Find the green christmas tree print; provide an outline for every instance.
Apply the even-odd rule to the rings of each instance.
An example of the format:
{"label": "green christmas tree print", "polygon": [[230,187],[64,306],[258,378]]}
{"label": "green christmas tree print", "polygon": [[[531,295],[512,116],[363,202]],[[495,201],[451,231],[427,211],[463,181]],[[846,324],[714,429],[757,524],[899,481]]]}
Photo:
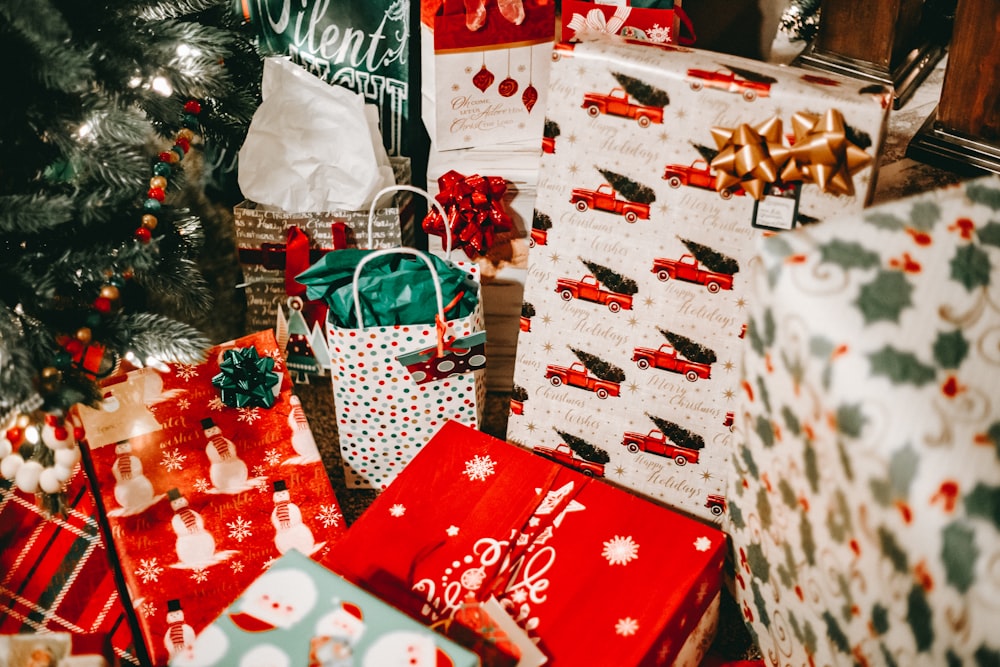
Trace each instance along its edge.
{"label": "green christmas tree print", "polygon": [[638,79],[626,75],[618,72],[611,72],[612,75],[623,89],[640,104],[653,107],[664,107],[669,105],[669,95],[664,91]]}
{"label": "green christmas tree print", "polygon": [[530,318],[535,316],[536,310],[534,306],[529,302],[522,302],[521,311],[521,317]]}
{"label": "green christmas tree print", "polygon": [[699,263],[709,270],[718,273],[733,275],[739,272],[740,268],[738,263],[735,259],[717,251],[712,248],[688,239],[678,237]]}
{"label": "green christmas tree print", "polygon": [[620,274],[608,267],[579,257],[581,262],[585,265],[593,276],[610,291],[622,294],[633,295],[639,290],[636,281]]}
{"label": "green christmas tree print", "polygon": [[610,461],[610,457],[607,451],[588,442],[582,438],[554,428],[560,437],[577,455],[586,460],[594,463],[605,464]]}
{"label": "green christmas tree print", "polygon": [[512,400],[523,402],[527,401],[528,397],[528,393],[524,387],[516,384],[514,384],[512,389],[511,396]]}
{"label": "green christmas tree print", "polygon": [[551,229],[552,225],[552,221],[549,215],[541,212],[536,209],[533,213],[532,220],[532,228],[543,231]]}
{"label": "green christmas tree print", "polygon": [[655,193],[650,187],[643,185],[625,176],[606,169],[597,168],[608,183],[623,197],[633,202],[644,204],[650,204],[654,202],[656,198]]}
{"label": "green christmas tree print", "polygon": [[686,336],[664,329],[657,329],[676,350],[680,354],[687,359],[696,363],[711,364],[717,362],[717,356],[714,350],[694,341]]}
{"label": "green christmas tree print", "polygon": [[606,381],[619,383],[624,381],[626,376],[623,370],[619,367],[595,355],[576,348],[570,347],[571,350],[580,362],[595,376]]}
{"label": "green christmas tree print", "polygon": [[557,138],[560,134],[560,128],[557,122],[550,119],[546,118],[544,122],[543,131],[543,136],[549,138]]}
{"label": "green christmas tree print", "polygon": [[651,414],[646,413],[646,416],[655,424],[657,428],[664,436],[668,438],[677,446],[688,449],[701,450],[705,445],[703,437],[691,431],[684,428],[673,422]]}

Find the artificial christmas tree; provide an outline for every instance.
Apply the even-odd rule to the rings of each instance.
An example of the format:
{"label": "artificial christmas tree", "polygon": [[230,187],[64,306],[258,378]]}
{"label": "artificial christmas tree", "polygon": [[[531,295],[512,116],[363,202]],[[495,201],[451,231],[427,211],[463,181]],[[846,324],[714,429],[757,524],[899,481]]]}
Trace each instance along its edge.
{"label": "artificial christmas tree", "polygon": [[[97,404],[101,397],[96,380],[113,372],[124,358],[136,365],[199,360],[208,342],[195,328],[179,320],[206,310],[212,298],[195,260],[204,236],[198,217],[172,204],[184,181],[179,164],[201,139],[224,146],[240,140],[256,104],[259,58],[229,25],[227,8],[214,0],[67,2],[1,0],[0,5],[0,55],[18,66],[6,68],[3,88],[16,101],[0,110],[0,234],[0,425],[5,431],[0,443],[4,474],[26,492],[46,491],[52,509],[58,508],[59,489],[73,467],[56,460],[60,451],[73,451],[74,433],[62,417],[73,403]],[[62,435],[38,445],[45,420]]]}

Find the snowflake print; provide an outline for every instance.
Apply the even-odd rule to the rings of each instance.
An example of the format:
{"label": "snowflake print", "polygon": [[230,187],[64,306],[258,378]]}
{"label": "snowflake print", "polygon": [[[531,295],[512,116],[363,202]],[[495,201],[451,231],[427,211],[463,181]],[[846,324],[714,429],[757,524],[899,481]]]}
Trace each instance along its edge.
{"label": "snowflake print", "polygon": [[647,35],[650,41],[657,43],[667,43],[670,38],[670,26],[661,26],[657,23],[654,23],[651,29],[647,31]]}
{"label": "snowflake print", "polygon": [[140,559],[140,565],[135,571],[135,575],[141,578],[144,584],[152,582],[158,582],[158,576],[163,572],[163,568],[158,565],[156,557],[149,559]]}
{"label": "snowflake print", "polygon": [[263,477],[265,474],[265,470],[264,466],[258,464],[253,467],[251,471],[252,476],[256,478],[259,477]]}
{"label": "snowflake print", "polygon": [[269,465],[274,466],[279,464],[281,460],[281,456],[280,452],[276,449],[268,449],[265,454],[265,460]]}
{"label": "snowflake print", "polygon": [[243,519],[242,516],[237,516],[235,521],[229,522],[226,524],[229,529],[229,537],[235,539],[241,543],[245,539],[252,536],[252,522]]}
{"label": "snowflake print", "polygon": [[274,360],[274,370],[281,370],[284,359],[282,353],[279,349],[275,348],[267,352],[266,355]]}
{"label": "snowflake print", "polygon": [[694,547],[697,551],[702,552],[708,551],[712,545],[711,539],[706,536],[703,536],[696,539],[694,543]]}
{"label": "snowflake print", "polygon": [[181,470],[183,467],[183,463],[187,457],[179,451],[180,450],[176,448],[168,452],[164,452],[161,461],[161,465],[168,471]]}
{"label": "snowflake print", "polygon": [[446,534],[451,537],[457,536],[459,532],[459,527],[452,525],[446,529]]}
{"label": "snowflake print", "polygon": [[522,588],[513,592],[510,596],[511,601],[516,604],[520,604],[524,603],[527,599],[528,593]]}
{"label": "snowflake print", "polygon": [[156,605],[152,602],[145,601],[141,603],[139,607],[139,611],[142,616],[146,618],[150,618],[155,617],[157,613],[157,609]]}
{"label": "snowflake print", "polygon": [[401,517],[405,514],[406,508],[401,504],[398,503],[391,506],[389,510],[390,515],[397,518]]}
{"label": "snowflake print", "polygon": [[233,573],[239,573],[243,571],[244,567],[243,563],[239,561],[234,561],[230,563],[230,567]]}
{"label": "snowflake print", "polygon": [[225,405],[220,397],[216,396],[211,399],[207,404],[209,408],[214,411],[219,411],[223,409]]}
{"label": "snowflake print", "polygon": [[208,573],[206,569],[202,568],[197,568],[199,569],[194,569],[191,573],[191,578],[194,582],[199,583],[205,583],[208,579]]}
{"label": "snowflake print", "polygon": [[632,540],[631,536],[626,537],[616,536],[612,539],[603,543],[604,547],[602,552],[602,556],[607,559],[610,565],[625,565],[638,557],[638,545]]}
{"label": "snowflake print", "polygon": [[185,398],[182,398],[177,401],[177,408],[180,410],[187,410],[190,408],[191,404],[189,400]]}
{"label": "snowflake print", "polygon": [[198,366],[189,364],[178,364],[175,368],[175,373],[181,380],[189,380],[198,376]]}
{"label": "snowflake print", "polygon": [[194,486],[195,490],[201,493],[207,492],[211,487],[211,485],[209,481],[203,478],[199,478],[199,479],[195,481]]}
{"label": "snowflake print", "polygon": [[250,424],[252,424],[261,418],[258,408],[254,407],[250,408],[238,408],[238,420]]}
{"label": "snowflake print", "polygon": [[465,462],[465,469],[462,473],[468,476],[470,481],[480,480],[483,481],[494,473],[495,462],[488,456],[482,456],[476,455],[470,460]]}
{"label": "snowflake print", "polygon": [[343,517],[335,505],[322,505],[317,517],[322,523],[325,528],[329,528],[331,526],[338,526]]}
{"label": "snowflake print", "polygon": [[622,636],[632,636],[638,631],[638,622],[630,617],[626,617],[618,620],[615,626],[615,633]]}

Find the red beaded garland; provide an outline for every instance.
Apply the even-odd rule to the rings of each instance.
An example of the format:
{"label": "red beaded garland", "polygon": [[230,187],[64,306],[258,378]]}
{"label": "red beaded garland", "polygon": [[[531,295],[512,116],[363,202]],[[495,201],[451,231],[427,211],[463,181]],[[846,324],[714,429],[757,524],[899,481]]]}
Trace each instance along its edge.
{"label": "red beaded garland", "polygon": [[144,227],[140,227],[135,230],[134,235],[138,240],[144,243],[149,243],[151,239],[151,231]]}
{"label": "red beaded garland", "polygon": [[176,155],[169,151],[163,151],[158,154],[158,157],[161,162],[169,163],[175,161]]}
{"label": "red beaded garland", "polygon": [[184,137],[178,136],[175,143],[186,153],[190,150],[190,141]]}
{"label": "red beaded garland", "polygon": [[201,106],[199,102],[195,100],[189,100],[183,107],[185,112],[191,113],[196,115],[201,113]]}
{"label": "red beaded garland", "polygon": [[[111,313],[112,308],[112,304],[109,299],[102,297],[97,297],[93,303],[94,309],[103,314]],[[72,350],[69,350],[68,344],[66,349],[72,353]]]}
{"label": "red beaded garland", "polygon": [[147,195],[148,197],[156,200],[162,202],[165,200],[165,192],[163,188],[153,187],[148,190]]}

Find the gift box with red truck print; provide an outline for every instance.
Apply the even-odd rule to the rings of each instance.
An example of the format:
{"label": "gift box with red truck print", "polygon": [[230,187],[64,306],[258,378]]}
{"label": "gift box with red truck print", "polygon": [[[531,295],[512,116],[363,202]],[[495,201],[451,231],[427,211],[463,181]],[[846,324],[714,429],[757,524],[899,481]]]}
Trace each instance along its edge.
{"label": "gift box with red truck print", "polygon": [[333,547],[329,564],[334,571],[430,625],[457,614],[471,595],[482,602],[494,596],[510,616],[530,635],[552,666],[670,664],[710,608],[719,591],[725,537],[719,530],[453,421],[445,425]]}
{"label": "gift box with red truck print", "polygon": [[711,521],[718,521],[726,507],[725,497],[747,296],[747,276],[756,238],[849,210],[860,210],[871,196],[891,92],[858,81],[673,45],[634,44],[608,37],[554,48],[547,121],[558,128],[553,151],[542,153],[535,217],[546,220],[545,239],[530,250],[507,439],[658,502]]}

